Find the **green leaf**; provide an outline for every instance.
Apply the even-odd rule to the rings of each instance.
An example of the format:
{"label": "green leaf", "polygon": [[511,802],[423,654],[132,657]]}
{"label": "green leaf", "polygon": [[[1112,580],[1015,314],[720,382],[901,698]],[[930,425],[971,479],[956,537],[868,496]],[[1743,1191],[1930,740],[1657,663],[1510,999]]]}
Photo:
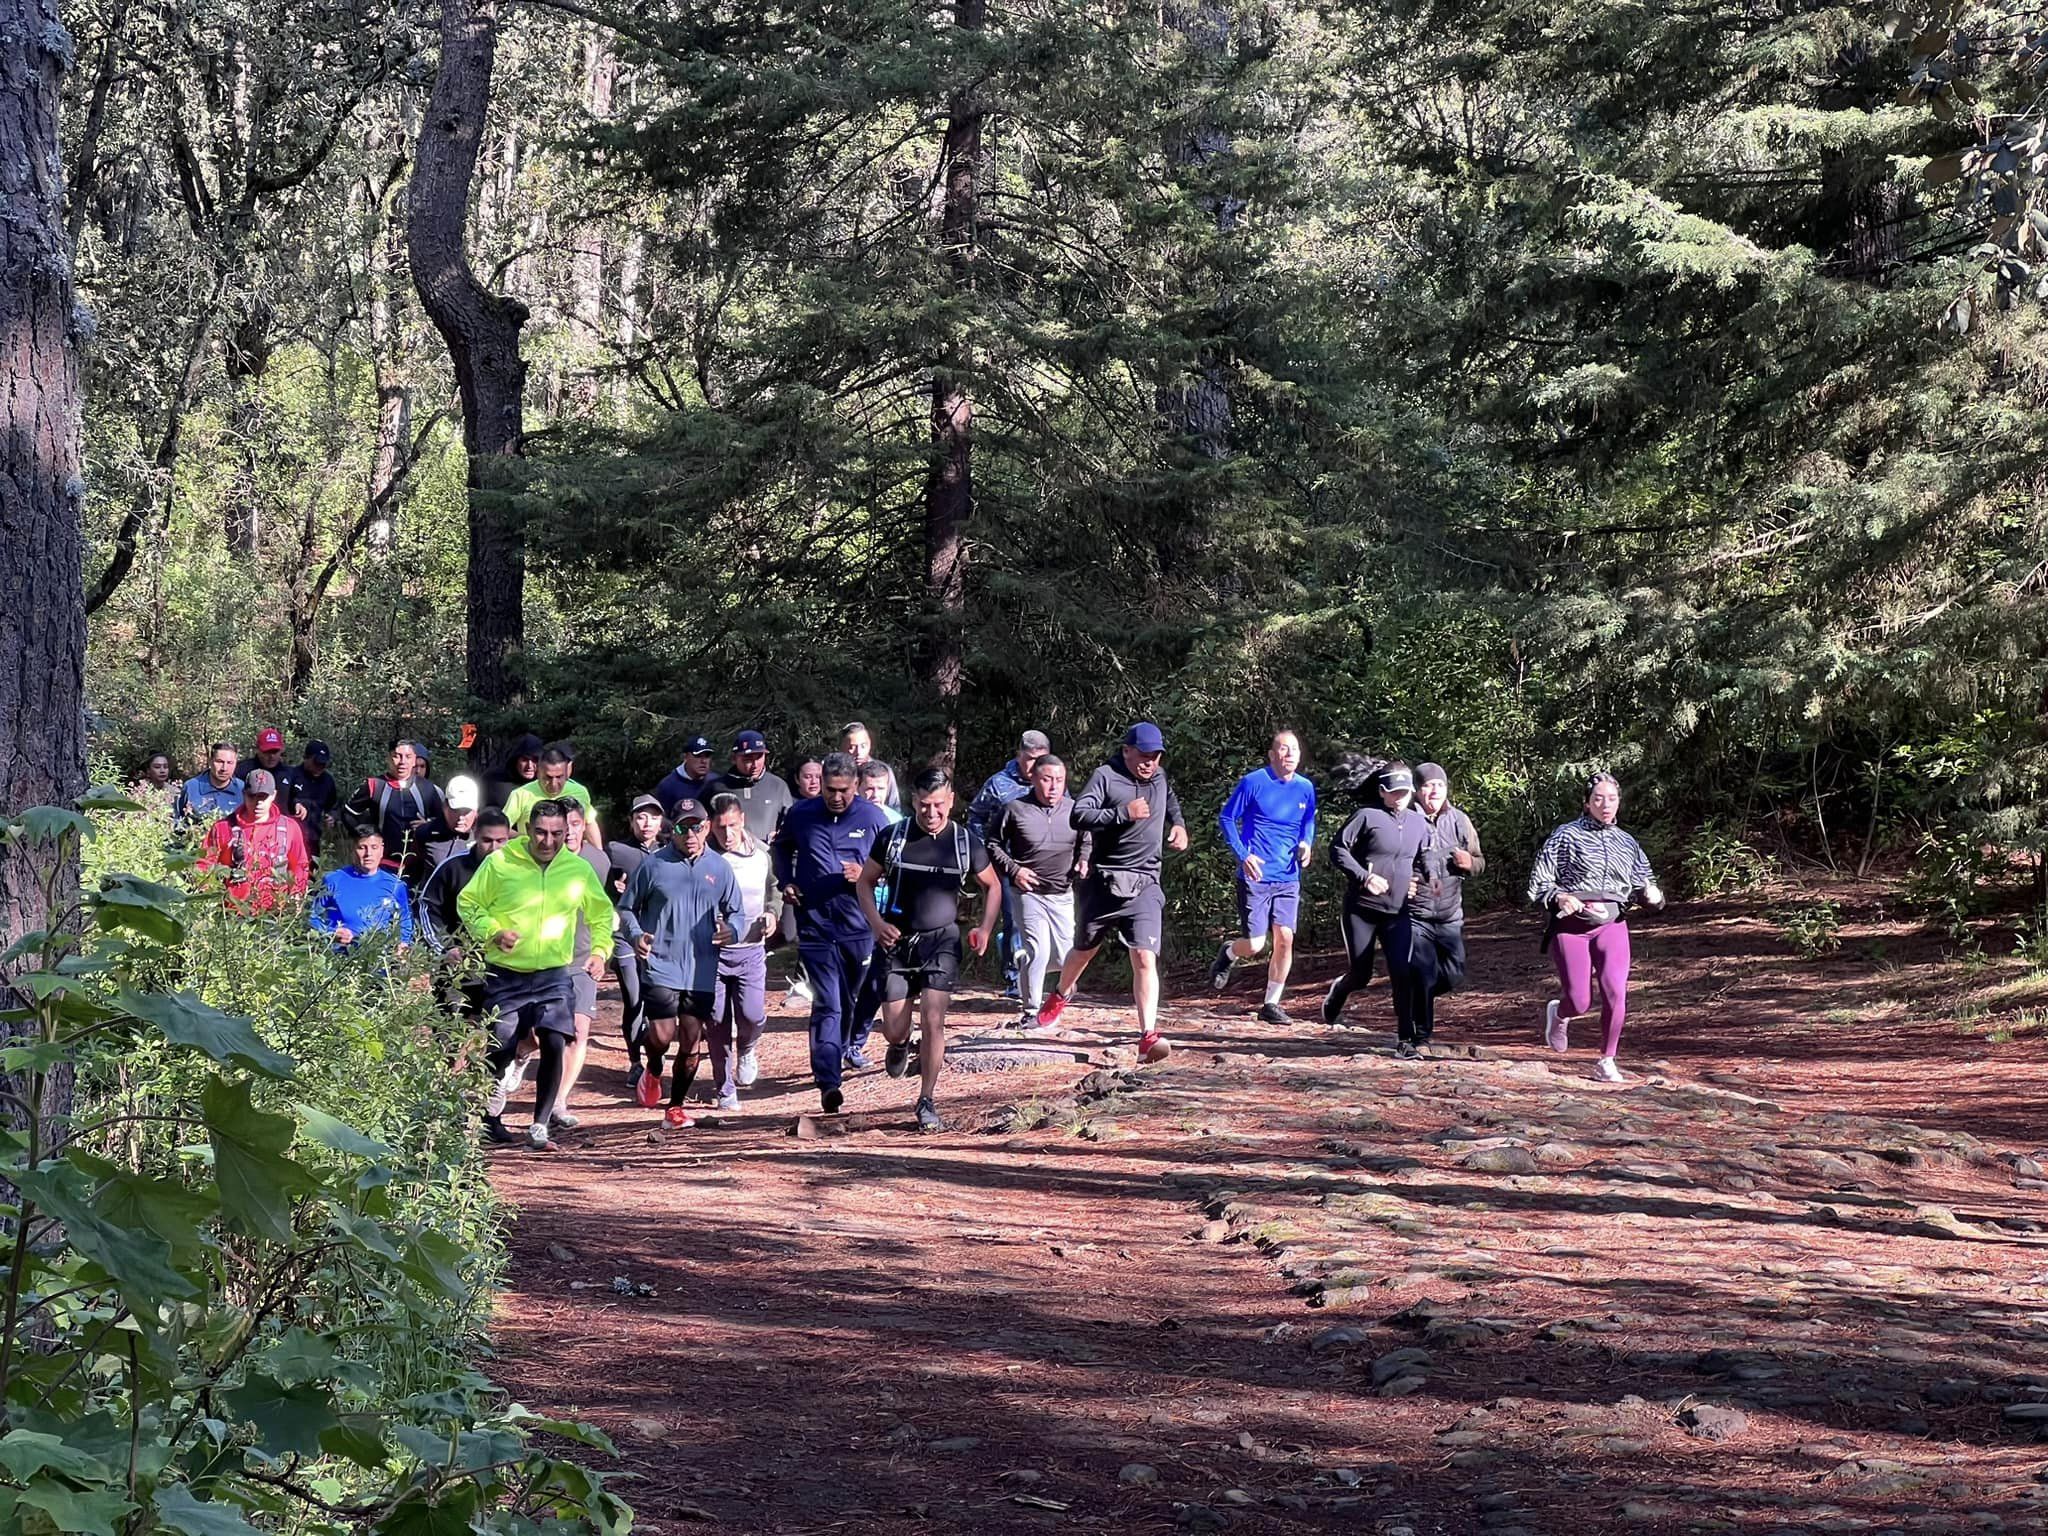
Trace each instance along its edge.
{"label": "green leaf", "polygon": [[465,1481],[444,1487],[441,1498],[434,1500],[422,1491],[407,1497],[374,1528],[382,1536],[466,1536],[477,1511],[479,1491],[473,1483]]}
{"label": "green leaf", "polygon": [[132,1506],[122,1493],[115,1491],[80,1492],[54,1483],[38,1480],[21,1490],[17,1503],[45,1512],[60,1531],[86,1536],[114,1536]]}
{"label": "green leaf", "polygon": [[77,1252],[101,1267],[137,1312],[152,1314],[160,1301],[198,1296],[201,1288],[172,1266],[170,1244],[153,1232],[122,1225],[103,1215],[90,1195],[81,1186],[83,1181],[77,1169],[63,1164],[53,1169],[15,1172],[11,1177],[18,1187],[64,1224],[66,1240]]}
{"label": "green leaf", "polygon": [[136,798],[126,789],[117,785],[102,784],[92,786],[75,802],[80,811],[132,812],[148,811],[150,807]]}
{"label": "green leaf", "polygon": [[466,1293],[467,1288],[459,1267],[468,1254],[450,1239],[429,1228],[412,1233],[400,1262],[404,1272],[424,1286],[450,1299],[458,1299]]}
{"label": "green leaf", "polygon": [[197,1050],[221,1064],[238,1064],[268,1077],[292,1078],[297,1068],[292,1059],[270,1048],[256,1035],[251,1019],[225,1013],[186,993],[143,993],[123,989],[114,1001],[124,1014],[154,1025],[171,1042]]}
{"label": "green leaf", "polygon": [[339,1153],[373,1159],[387,1159],[394,1156],[393,1150],[316,1107],[301,1102],[293,1105],[307,1133],[319,1144]]}
{"label": "green leaf", "polygon": [[262,1364],[288,1386],[330,1378],[334,1373],[337,1356],[336,1349],[330,1341],[311,1334],[299,1327],[293,1327],[282,1336],[277,1344],[264,1353]]}
{"label": "green leaf", "polygon": [[384,1225],[373,1218],[357,1215],[335,1205],[330,1212],[334,1226],[347,1234],[366,1249],[395,1263],[400,1262],[403,1257]]}
{"label": "green leaf", "polygon": [[37,844],[58,842],[69,835],[83,840],[91,837],[95,830],[89,818],[78,812],[54,806],[36,806],[23,811],[15,823],[14,840]]}
{"label": "green leaf", "polygon": [[185,928],[183,913],[187,897],[184,891],[124,874],[109,878],[92,900],[96,924],[104,931],[131,930],[165,945],[181,942]]}
{"label": "green leaf", "polygon": [[210,1192],[173,1181],[142,1176],[73,1146],[64,1157],[99,1185],[91,1197],[94,1209],[118,1226],[151,1230],[166,1241],[177,1263],[188,1264],[214,1245],[200,1226],[217,1215],[220,1207]]}
{"label": "green leaf", "polygon": [[202,1113],[213,1149],[215,1180],[224,1212],[239,1225],[253,1233],[287,1242],[293,1238],[292,1200],[319,1190],[319,1181],[311,1172],[282,1155],[293,1139],[295,1125],[289,1117],[256,1110],[251,1100],[249,1083],[215,1077],[207,1081],[202,1092]]}
{"label": "green leaf", "polygon": [[0,1439],[0,1464],[18,1481],[25,1482],[40,1472],[49,1471],[85,1482],[105,1482],[113,1477],[112,1469],[97,1457],[67,1444],[55,1435],[18,1429]]}
{"label": "green leaf", "polygon": [[426,1466],[437,1467],[449,1464],[455,1447],[451,1434],[408,1423],[395,1423],[390,1428],[391,1437]]}
{"label": "green leaf", "polygon": [[377,1419],[367,1415],[345,1416],[338,1424],[320,1433],[320,1445],[326,1453],[344,1458],[370,1470],[382,1470],[390,1460],[391,1452],[377,1431]]}
{"label": "green leaf", "polygon": [[616,1447],[607,1434],[599,1428],[585,1423],[533,1416],[528,1410],[516,1406],[508,1411],[508,1416],[528,1431],[555,1435],[604,1452],[615,1457],[618,1453]]}
{"label": "green leaf", "polygon": [[259,1532],[233,1506],[214,1501],[203,1501],[194,1496],[187,1485],[177,1484],[158,1488],[154,1496],[154,1505],[160,1523],[187,1536],[260,1536]]}
{"label": "green leaf", "polygon": [[334,1409],[331,1393],[310,1383],[288,1387],[266,1372],[253,1370],[242,1385],[219,1394],[220,1400],[235,1418],[257,1429],[263,1449],[274,1456],[293,1454],[316,1456],[321,1452],[321,1436],[341,1423]]}
{"label": "green leaf", "polygon": [[68,1057],[71,1048],[63,1042],[44,1042],[34,1045],[8,1047],[0,1052],[0,1069],[10,1074],[48,1069]]}

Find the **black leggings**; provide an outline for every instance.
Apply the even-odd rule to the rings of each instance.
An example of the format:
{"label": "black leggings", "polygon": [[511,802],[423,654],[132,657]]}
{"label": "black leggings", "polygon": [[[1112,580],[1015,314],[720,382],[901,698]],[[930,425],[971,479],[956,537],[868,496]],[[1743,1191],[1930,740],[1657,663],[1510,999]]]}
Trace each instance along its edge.
{"label": "black leggings", "polygon": [[[562,1082],[568,1038],[552,1030],[541,1029],[533,1031],[539,1047],[540,1065],[536,1083],[534,1122],[545,1128],[551,1119]],[[516,1022],[500,1020],[492,1024],[494,1043],[487,1058],[490,1070],[501,1075],[515,1060],[521,1030]]]}
{"label": "black leggings", "polygon": [[1372,977],[1376,950],[1384,950],[1392,989],[1399,1039],[1412,1039],[1411,1012],[1404,985],[1409,977],[1405,943],[1396,943],[1397,927],[1403,920],[1400,915],[1346,907],[1342,915],[1343,931],[1349,963],[1347,970],[1331,988],[1329,1005],[1333,1014],[1341,1009],[1351,993],[1366,986]]}
{"label": "black leggings", "polygon": [[642,1040],[647,1019],[643,989],[644,981],[643,963],[630,947],[621,947],[614,950],[615,971],[622,999],[622,1033],[630,1064],[640,1064]]}

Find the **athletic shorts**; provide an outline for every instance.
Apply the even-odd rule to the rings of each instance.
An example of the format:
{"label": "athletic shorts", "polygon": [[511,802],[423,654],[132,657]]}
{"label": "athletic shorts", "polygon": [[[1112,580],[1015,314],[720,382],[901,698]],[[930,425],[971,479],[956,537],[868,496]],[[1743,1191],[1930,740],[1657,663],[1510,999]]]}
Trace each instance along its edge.
{"label": "athletic shorts", "polygon": [[509,1026],[515,1031],[529,1029],[573,1037],[575,1033],[570,967],[564,966],[529,972],[488,966],[484,980],[484,998],[486,1009],[497,1014],[501,1026]]}
{"label": "athletic shorts", "polygon": [[940,929],[905,932],[892,950],[876,949],[873,963],[885,966],[882,1000],[895,1003],[918,996],[927,990],[949,994],[955,990],[962,957],[961,935],[956,925]]}
{"label": "athletic shorts", "polygon": [[576,1014],[593,1019],[597,1010],[598,982],[580,965],[575,968],[572,978],[573,1009]]}
{"label": "athletic shorts", "polygon": [[714,1015],[714,993],[709,990],[677,990],[649,980],[644,986],[643,993],[646,1014],[649,1019],[674,1019],[684,1015],[707,1021]]}
{"label": "athletic shorts", "polygon": [[1158,954],[1162,949],[1165,901],[1162,887],[1155,877],[1114,870],[1094,872],[1077,886],[1075,949],[1094,950],[1112,935],[1119,937],[1128,948]]}
{"label": "athletic shorts", "polygon": [[1249,882],[1240,875],[1236,884],[1236,890],[1241,931],[1248,937],[1262,937],[1275,927],[1293,931],[1297,926],[1301,885],[1298,880]]}

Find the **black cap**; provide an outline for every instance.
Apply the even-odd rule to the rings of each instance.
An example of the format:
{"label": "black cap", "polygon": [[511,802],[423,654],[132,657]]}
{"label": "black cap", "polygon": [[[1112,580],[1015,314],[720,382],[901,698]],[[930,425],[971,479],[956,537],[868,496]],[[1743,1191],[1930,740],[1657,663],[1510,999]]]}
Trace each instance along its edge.
{"label": "black cap", "polygon": [[309,760],[325,765],[331,762],[331,750],[325,742],[315,739],[307,742],[303,755],[304,759]]}
{"label": "black cap", "polygon": [[669,814],[672,821],[678,826],[690,823],[703,823],[708,821],[708,814],[700,803],[693,797],[684,797],[677,800],[671,808]]}

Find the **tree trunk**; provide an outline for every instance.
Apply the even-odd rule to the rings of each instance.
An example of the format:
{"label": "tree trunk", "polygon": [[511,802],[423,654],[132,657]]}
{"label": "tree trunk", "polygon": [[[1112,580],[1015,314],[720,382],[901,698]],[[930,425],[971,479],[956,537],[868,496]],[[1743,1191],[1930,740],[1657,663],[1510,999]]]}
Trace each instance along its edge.
{"label": "tree trunk", "polygon": [[464,241],[470,193],[489,105],[497,30],[496,0],[441,0],[441,61],[423,119],[408,197],[407,238],[414,282],[426,311],[448,346],[460,394],[468,463],[467,682],[475,701],[493,709],[512,702],[516,689],[511,660],[523,642],[524,539],[511,514],[510,499],[522,479],[524,365],[518,340],[529,311],[516,300],[487,291],[470,268]]}
{"label": "tree trunk", "polygon": [[[1161,391],[1161,407],[1172,428],[1205,459],[1222,460],[1230,453],[1231,406],[1226,367],[1214,342],[1204,337],[1194,375],[1169,384]],[[1225,69],[1232,26],[1228,10],[1210,0],[1199,0],[1194,4],[1169,7],[1165,14],[1168,25],[1182,36],[1193,53],[1205,61],[1211,74]],[[1182,173],[1197,171],[1227,159],[1235,149],[1227,129],[1198,112],[1170,147],[1172,161]],[[1208,192],[1199,199],[1220,237],[1234,233],[1243,212],[1242,201],[1227,194]],[[1220,321],[1229,297],[1222,292],[1209,296],[1208,311]],[[1196,525],[1189,519],[1183,531],[1192,533]]]}
{"label": "tree trunk", "polygon": [[[956,330],[951,354],[935,368],[932,383],[931,442],[924,525],[929,626],[925,680],[938,702],[945,724],[945,745],[940,759],[949,767],[955,762],[964,671],[965,566],[963,544],[973,501],[972,460],[973,403],[966,379],[965,338]],[[981,155],[983,108],[974,89],[966,88],[952,98],[942,154],[943,204],[941,215],[941,247],[954,284],[964,290],[972,286],[976,243],[977,177]],[[980,33],[986,21],[986,0],[954,0],[954,27],[961,33]]]}
{"label": "tree trunk", "polygon": [[[71,260],[63,223],[64,205],[58,126],[60,84],[71,48],[53,0],[0,0],[0,31],[12,40],[0,53],[0,280],[0,361],[5,387],[0,390],[0,579],[0,816],[74,800],[85,788],[83,678],[86,632],[83,599],[78,369]],[[53,874],[51,849],[0,843],[0,947],[62,915],[75,888],[75,869],[55,870],[60,909],[53,914],[43,888]]]}

